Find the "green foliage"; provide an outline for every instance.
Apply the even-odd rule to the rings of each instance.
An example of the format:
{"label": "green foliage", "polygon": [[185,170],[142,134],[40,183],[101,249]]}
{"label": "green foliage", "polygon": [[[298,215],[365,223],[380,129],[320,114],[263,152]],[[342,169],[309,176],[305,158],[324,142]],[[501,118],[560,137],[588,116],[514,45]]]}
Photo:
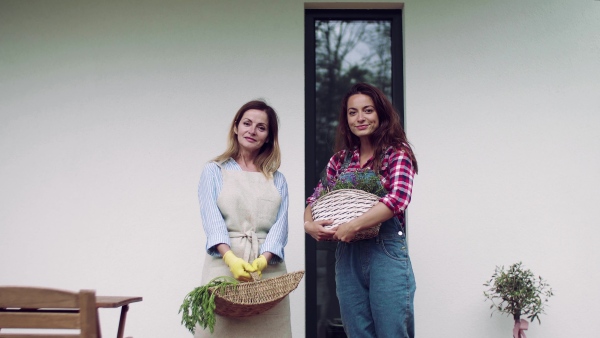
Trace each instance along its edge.
{"label": "green foliage", "polygon": [[536,319],[541,324],[539,315],[544,313],[544,308],[549,299],[553,294],[552,290],[545,280],[540,276],[536,278],[532,272],[528,269],[524,269],[521,262],[512,265],[505,271],[504,267],[496,267],[495,271],[490,280],[483,284],[489,289],[484,292],[484,296],[494,303],[489,307],[494,311],[498,311],[508,315],[512,315],[515,320],[519,320],[521,315],[527,316],[532,321]]}
{"label": "green foliage", "polygon": [[[214,312],[215,308],[215,292],[223,292],[223,287],[231,285],[236,286],[239,282],[232,277],[224,276],[214,278],[208,283],[202,286],[196,288],[186,295],[178,313],[183,313],[181,322],[193,335],[196,325],[200,325],[204,329],[209,328],[211,333],[213,333],[216,320]],[[209,288],[216,287],[212,293]]]}
{"label": "green foliage", "polygon": [[327,187],[318,192],[320,197],[331,191],[343,189],[355,189],[362,190],[380,197],[386,196],[387,192],[383,187],[381,183],[381,177],[371,170],[369,169],[359,169],[351,171],[342,174],[337,180],[328,182]]}

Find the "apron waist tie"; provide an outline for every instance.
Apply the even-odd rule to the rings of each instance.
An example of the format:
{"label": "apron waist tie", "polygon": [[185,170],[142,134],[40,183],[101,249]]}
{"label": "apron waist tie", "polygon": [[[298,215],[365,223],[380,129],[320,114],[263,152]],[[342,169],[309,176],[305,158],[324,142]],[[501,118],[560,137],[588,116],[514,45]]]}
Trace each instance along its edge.
{"label": "apron waist tie", "polygon": [[244,253],[242,258],[246,261],[250,263],[258,257],[259,243],[259,239],[266,239],[266,233],[257,233],[253,230],[249,230],[245,232],[234,232],[236,231],[229,232],[229,237],[233,239],[234,238],[242,238],[246,239],[244,246]]}

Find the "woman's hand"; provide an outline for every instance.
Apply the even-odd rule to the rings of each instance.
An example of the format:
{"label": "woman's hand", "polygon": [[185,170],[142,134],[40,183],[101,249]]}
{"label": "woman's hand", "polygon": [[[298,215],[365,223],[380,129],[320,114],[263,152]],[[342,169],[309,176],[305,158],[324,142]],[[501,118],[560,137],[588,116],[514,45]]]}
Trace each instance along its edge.
{"label": "woman's hand", "polygon": [[304,227],[306,233],[307,233],[316,240],[319,241],[331,240],[336,231],[333,229],[328,229],[323,227],[334,222],[331,220],[320,220],[318,221],[309,221],[305,222]]}
{"label": "woman's hand", "polygon": [[250,276],[249,272],[255,272],[256,270],[252,265],[241,258],[237,257],[233,252],[234,251],[229,250],[223,255],[223,259],[230,269],[232,273],[234,278],[241,281],[248,281],[252,280],[251,276]]}
{"label": "woman's hand", "polygon": [[335,233],[335,229],[328,229],[323,227],[334,222],[331,220],[324,220],[314,221],[312,217],[311,205],[306,205],[304,217],[305,221],[304,226],[305,232],[307,233],[316,240],[319,241],[331,240]]}
{"label": "woman's hand", "polygon": [[353,223],[351,222],[346,222],[348,223],[341,224],[335,229],[335,233],[333,237],[334,240],[338,240],[344,242],[348,242],[352,241],[355,237],[358,231],[353,227]]}
{"label": "woman's hand", "polygon": [[265,256],[263,255],[261,255],[253,261],[252,264],[251,264],[258,274],[259,278],[262,274],[262,271],[268,266],[268,262]]}
{"label": "woman's hand", "polygon": [[387,220],[394,216],[393,212],[384,204],[380,202],[378,202],[369,210],[360,216],[346,223],[339,225],[336,229],[334,240],[339,240],[345,242],[349,242],[353,240],[358,232],[374,226]]}

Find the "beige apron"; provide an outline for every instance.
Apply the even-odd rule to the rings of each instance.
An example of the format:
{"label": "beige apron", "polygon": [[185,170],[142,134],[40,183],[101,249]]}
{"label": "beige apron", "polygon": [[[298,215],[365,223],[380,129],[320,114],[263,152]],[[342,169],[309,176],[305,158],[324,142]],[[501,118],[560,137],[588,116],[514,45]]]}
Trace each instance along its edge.
{"label": "beige apron", "polygon": [[[231,243],[231,249],[235,255],[251,263],[258,255],[260,245],[265,242],[266,235],[276,219],[281,202],[281,197],[272,179],[268,179],[261,173],[230,170],[226,170],[220,166],[223,179],[223,187],[217,200],[217,204],[224,219],[228,230]],[[260,315],[242,318],[231,318],[217,315],[214,331],[212,335],[209,329],[196,328],[195,338],[206,337],[233,338],[240,337],[269,337],[278,338],[291,337],[291,329],[289,297],[285,297],[278,305]],[[214,257],[207,254],[205,259],[201,285],[208,283],[212,279],[219,276],[232,276],[229,268],[220,257]],[[285,262],[273,265],[269,264],[262,272],[262,279],[281,275],[287,273]]]}

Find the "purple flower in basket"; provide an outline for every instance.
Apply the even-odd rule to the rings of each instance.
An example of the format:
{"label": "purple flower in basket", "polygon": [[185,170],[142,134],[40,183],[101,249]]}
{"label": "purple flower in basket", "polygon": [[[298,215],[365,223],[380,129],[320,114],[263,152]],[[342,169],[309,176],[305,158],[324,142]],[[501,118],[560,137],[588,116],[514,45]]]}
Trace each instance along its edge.
{"label": "purple flower in basket", "polygon": [[342,189],[356,189],[365,191],[381,197],[387,194],[387,192],[383,187],[381,183],[381,177],[370,169],[353,169],[340,174],[338,178],[334,180],[328,180],[327,187],[318,187],[315,191],[319,190],[317,196],[322,196],[332,191]]}

